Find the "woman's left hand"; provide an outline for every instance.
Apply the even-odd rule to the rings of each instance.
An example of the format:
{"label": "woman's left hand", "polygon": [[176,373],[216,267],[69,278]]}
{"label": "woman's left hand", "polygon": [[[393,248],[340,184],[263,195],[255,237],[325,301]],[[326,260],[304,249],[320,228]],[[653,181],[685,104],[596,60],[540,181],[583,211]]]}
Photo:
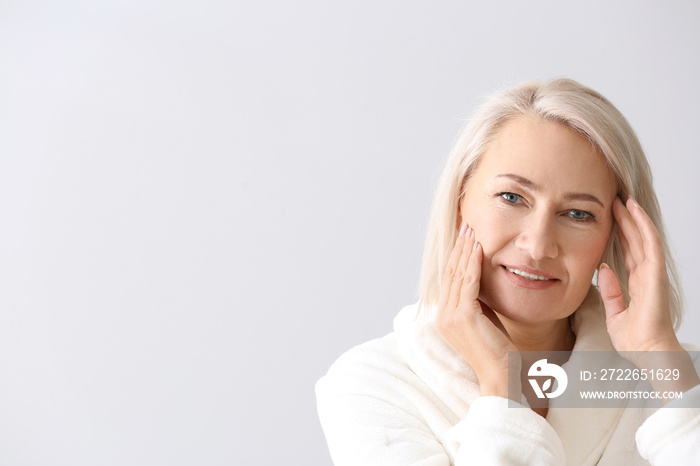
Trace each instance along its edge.
{"label": "woman's left hand", "polygon": [[[669,283],[662,241],[652,221],[634,199],[629,197],[626,208],[618,198],[613,202],[613,212],[619,225],[619,238],[629,276],[628,288],[630,297],[629,306],[626,306],[619,282],[614,272],[604,264],[599,271],[599,287],[606,313],[607,329],[616,350],[622,352],[631,352],[622,355],[640,369],[652,371],[663,370],[677,370],[680,378],[672,380],[652,378],[651,383],[656,391],[686,391],[700,384],[700,378],[690,356],[681,346],[674,332],[669,307]],[[661,399],[664,405],[669,399]]]}
{"label": "woman's left hand", "polygon": [[629,197],[626,208],[618,197],[614,200],[612,209],[619,226],[618,234],[629,276],[628,289],[630,297],[629,306],[626,306],[619,282],[614,272],[604,264],[599,271],[599,287],[606,313],[607,328],[615,349],[619,351],[673,351],[682,349],[676,337],[671,320],[669,304],[669,285],[663,245],[659,235],[652,221],[634,199]]}

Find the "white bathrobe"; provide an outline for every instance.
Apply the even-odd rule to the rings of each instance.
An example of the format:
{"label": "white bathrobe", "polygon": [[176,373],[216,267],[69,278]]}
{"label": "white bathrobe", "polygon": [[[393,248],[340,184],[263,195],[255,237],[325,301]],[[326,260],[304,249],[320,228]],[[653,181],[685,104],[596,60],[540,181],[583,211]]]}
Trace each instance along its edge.
{"label": "white bathrobe", "polygon": [[[507,399],[499,397],[481,397],[477,377],[469,365],[438,333],[433,325],[417,317],[417,304],[403,309],[394,320],[394,332],[351,349],[337,360],[315,386],[319,414],[333,460],[336,465],[580,465],[700,465],[700,408],[587,408],[583,409],[557,408],[553,398],[545,420],[530,409],[509,408]],[[605,325],[603,314],[597,303],[583,306],[575,313],[572,326],[577,337],[574,351],[613,350]],[[700,407],[700,387],[696,387],[670,403]]]}

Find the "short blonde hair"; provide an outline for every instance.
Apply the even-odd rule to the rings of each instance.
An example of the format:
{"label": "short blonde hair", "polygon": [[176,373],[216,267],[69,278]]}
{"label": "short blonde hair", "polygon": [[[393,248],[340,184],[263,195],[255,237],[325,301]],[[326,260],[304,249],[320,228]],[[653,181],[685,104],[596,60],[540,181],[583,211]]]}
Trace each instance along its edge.
{"label": "short blonde hair", "polygon": [[[420,308],[423,315],[432,319],[430,314],[437,306],[443,272],[458,235],[459,205],[466,181],[476,168],[481,158],[506,121],[518,117],[533,116],[563,124],[584,135],[604,157],[618,184],[618,196],[624,201],[632,195],[644,209],[655,225],[663,243],[670,286],[670,310],[675,330],[680,326],[682,315],[682,293],[677,270],[670,251],[657,198],[653,186],[650,167],[636,134],[619,110],[599,93],[571,79],[560,78],[545,82],[539,80],[522,83],[497,93],[477,110],[455,143],[438,183],[428,226],[420,283]],[[628,275],[615,227],[603,258],[618,276],[627,303],[629,299],[627,287]]]}

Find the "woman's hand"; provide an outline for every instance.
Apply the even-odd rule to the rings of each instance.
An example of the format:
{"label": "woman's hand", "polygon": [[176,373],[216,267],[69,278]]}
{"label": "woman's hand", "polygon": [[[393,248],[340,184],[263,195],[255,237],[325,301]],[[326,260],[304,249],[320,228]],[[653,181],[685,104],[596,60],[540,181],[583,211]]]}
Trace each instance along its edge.
{"label": "woman's hand", "polygon": [[599,269],[599,288],[606,312],[607,328],[614,346],[619,351],[672,351],[681,349],[674,332],[669,309],[669,286],[663,245],[655,227],[650,219],[634,199],[629,197],[626,208],[618,197],[613,204],[613,213],[619,225],[618,234],[629,276],[628,288],[630,297],[629,306],[626,307],[619,282],[614,272],[605,264]]}
{"label": "woman's hand", "polygon": [[636,201],[630,197],[626,208],[618,197],[613,204],[613,213],[619,225],[619,238],[629,276],[628,288],[630,297],[630,305],[626,307],[619,282],[614,272],[604,264],[599,271],[599,286],[606,313],[607,329],[616,351],[635,353],[622,354],[640,369],[658,370],[679,369],[681,376],[680,380],[669,383],[661,381],[651,382],[656,390],[685,391],[699,384],[700,380],[689,355],[680,345],[673,329],[669,305],[669,286],[663,244],[653,223]]}
{"label": "woman's hand", "polygon": [[[464,224],[448,262],[442,280],[436,324],[438,331],[474,370],[479,380],[482,396],[493,395],[508,397],[508,351],[517,352],[517,349],[508,336],[494,312],[478,300],[483,252],[481,246],[475,239],[473,230]],[[519,379],[515,388],[519,400],[520,389]],[[518,366],[516,374],[521,373]],[[519,357],[515,363],[520,364]]]}

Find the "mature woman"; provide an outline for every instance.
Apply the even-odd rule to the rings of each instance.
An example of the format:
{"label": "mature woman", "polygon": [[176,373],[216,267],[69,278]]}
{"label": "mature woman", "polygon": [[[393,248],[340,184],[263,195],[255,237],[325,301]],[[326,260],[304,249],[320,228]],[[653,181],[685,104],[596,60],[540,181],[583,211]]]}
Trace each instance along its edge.
{"label": "mature woman", "polygon": [[[358,346],[339,358],[317,385],[318,409],[335,464],[369,465],[521,464],[525,465],[700,464],[700,380],[689,353],[678,342],[674,330],[681,318],[681,290],[665,236],[648,164],[635,134],[621,113],[600,94],[569,79],[547,82],[529,82],[510,88],[490,99],[471,120],[453,150],[439,183],[427,235],[419,302],[402,310],[394,320],[394,333]],[[507,374],[530,366],[529,351],[572,351],[621,351],[641,371],[662,367],[678,370],[679,378],[651,382],[655,390],[683,392],[683,397],[658,410],[625,407],[575,409],[557,408],[555,399],[542,406],[530,391],[521,392],[522,381]]]}

